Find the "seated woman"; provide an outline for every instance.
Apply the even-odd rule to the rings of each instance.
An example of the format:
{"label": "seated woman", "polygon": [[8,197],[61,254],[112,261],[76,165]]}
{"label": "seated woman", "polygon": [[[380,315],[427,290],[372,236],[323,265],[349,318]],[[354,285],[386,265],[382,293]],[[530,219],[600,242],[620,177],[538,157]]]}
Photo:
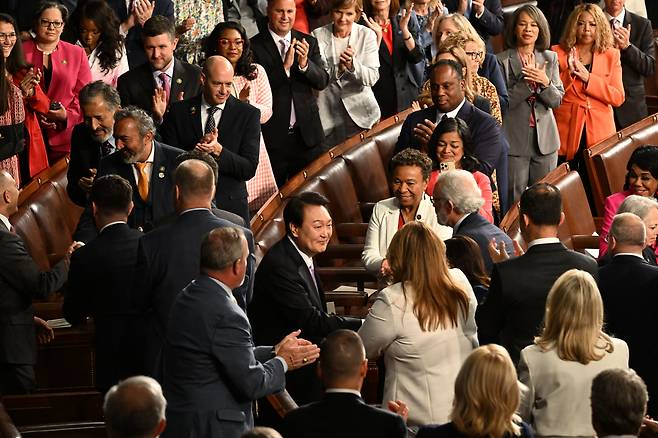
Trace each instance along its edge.
{"label": "seated woman", "polygon": [[493,224],[492,198],[491,182],[488,176],[477,170],[479,164],[473,153],[470,130],[467,124],[459,118],[446,118],[437,125],[428,143],[429,154],[434,166],[427,185],[426,193],[432,197],[440,171],[444,169],[462,169],[472,173],[481,191],[485,203],[478,213]]}
{"label": "seated woman", "polygon": [[363,14],[358,0],[332,0],[332,16],[333,22],[313,31],[313,35],[317,40],[320,53],[329,76],[329,85],[318,93],[318,105],[327,147],[332,147],[363,130],[369,129],[379,120],[381,115],[378,103],[371,88],[379,80],[379,59],[377,37],[374,31],[367,27],[353,22]]}
{"label": "seated woman", "polygon": [[601,371],[612,368],[628,368],[629,352],[627,344],[623,340],[612,338],[603,332],[603,305],[601,295],[593,278],[588,272],[572,269],[560,276],[548,292],[543,330],[533,345],[522,349],[518,367],[520,381],[526,385],[529,391],[524,399],[520,412],[525,421],[531,421],[537,435],[556,437],[591,437],[595,435],[591,421],[590,395],[592,379]]}
{"label": "seated woman", "polygon": [[445,241],[447,259],[450,267],[458,269],[464,273],[473,289],[479,304],[482,303],[487,294],[490,283],[490,277],[486,272],[483,257],[478,244],[470,237],[461,235],[457,235]]}
{"label": "seated woman", "polygon": [[421,427],[416,436],[418,438],[512,438],[516,437],[533,438],[533,430],[516,415],[520,400],[516,370],[506,349],[496,344],[490,344],[475,349],[464,362],[455,381],[454,390],[454,401],[449,423],[442,425]]}
{"label": "seated woman", "polygon": [[438,224],[435,210],[430,198],[425,192],[432,167],[431,159],[425,154],[419,151],[411,149],[405,149],[394,156],[390,162],[391,176],[390,184],[394,197],[379,201],[374,208],[369,223],[362,255],[362,260],[366,268],[370,272],[386,276],[390,274],[390,268],[386,256],[387,249],[396,232],[409,222],[420,221],[426,223],[443,240],[451,237],[453,231],[449,228]]}
{"label": "seated woman", "polygon": [[626,166],[627,173],[624,191],[615,193],[607,197],[605,201],[603,219],[599,241],[599,258],[603,257],[606,253],[608,248],[607,237],[612,221],[623,201],[630,195],[635,195],[653,198],[658,198],[656,194],[658,190],[658,146],[645,145],[638,148],[633,152]]}
{"label": "seated woman", "polygon": [[408,425],[416,426],[434,423],[442,424],[448,421],[453,401],[453,389],[460,367],[472,350],[478,346],[474,316],[477,302],[467,278],[459,269],[449,269],[446,261],[444,244],[430,227],[421,222],[412,222],[400,230],[393,238],[387,256],[390,263],[394,284],[382,290],[377,298],[358,333],[362,338],[368,359],[372,360],[384,355],[385,371],[383,402],[402,400],[406,402],[409,410]]}

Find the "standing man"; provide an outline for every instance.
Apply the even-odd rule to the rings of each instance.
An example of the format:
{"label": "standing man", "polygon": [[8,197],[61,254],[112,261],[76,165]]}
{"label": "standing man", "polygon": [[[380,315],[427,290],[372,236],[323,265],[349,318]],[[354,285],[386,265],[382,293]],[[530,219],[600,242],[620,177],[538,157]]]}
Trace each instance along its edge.
{"label": "standing man", "polygon": [[621,106],[614,108],[615,123],[618,131],[646,117],[648,113],[645,98],[645,89],[644,85],[645,77],[653,77],[655,73],[655,51],[652,27],[650,21],[624,8],[626,0],[605,0],[605,14],[612,27],[615,46],[620,50],[622,69],[622,78],[626,99]]}
{"label": "standing man", "polygon": [[189,99],[173,104],[159,130],[163,141],[186,150],[196,149],[209,154],[214,157],[217,162],[219,173],[215,197],[217,206],[240,216],[249,224],[248,196],[246,182],[254,176],[258,165],[260,141],[260,110],[230,95],[233,85],[233,69],[231,64],[226,58],[219,56],[211,56],[206,61],[200,75],[202,86],[202,92]]}
{"label": "standing man", "polygon": [[143,46],[148,61],[134,68],[131,63],[131,69],[119,77],[117,85],[123,106],[133,105],[137,106],[149,113],[157,124],[161,123],[170,104],[179,100],[196,96],[200,90],[200,68],[175,58],[174,53],[178,40],[176,36],[174,24],[171,19],[156,15],[145,22],[142,33]]}
{"label": "standing man", "polygon": [[168,402],[167,413],[168,427],[162,437],[207,437],[240,438],[242,434],[253,426],[252,404],[254,400],[285,389],[285,372],[315,362],[319,355],[317,346],[297,337],[299,330],[291,333],[275,346],[254,347],[249,319],[236,302],[231,291],[243,284],[249,255],[247,242],[240,229],[228,227],[210,231],[201,244],[200,274],[178,295],[172,308],[164,351],[163,370],[163,388]]}
{"label": "standing man", "polygon": [[282,187],[288,179],[296,174],[323,152],[324,135],[314,91],[318,91],[327,87],[329,80],[328,74],[324,68],[316,38],[293,29],[295,20],[296,8],[294,0],[269,0],[267,9],[268,21],[267,28],[251,39],[251,47],[254,54],[254,61],[263,66],[267,72],[273,96],[273,115],[268,122],[263,125],[263,135],[278,187]]}
{"label": "standing man", "polygon": [[67,175],[67,192],[71,200],[76,204],[82,207],[87,207],[87,197],[97,173],[101,158],[109,155],[116,150],[113,134],[114,120],[114,115],[121,105],[120,97],[116,89],[100,80],[87,85],[80,90],[79,100],[83,117],[83,123],[75,126],[72,132],[70,160]]}
{"label": "standing man", "polygon": [[464,15],[470,22],[485,42],[487,47],[487,52],[493,53],[493,48],[491,44],[490,38],[502,33],[504,29],[504,25],[502,5],[500,0],[445,0],[443,4],[448,8],[449,12]]}

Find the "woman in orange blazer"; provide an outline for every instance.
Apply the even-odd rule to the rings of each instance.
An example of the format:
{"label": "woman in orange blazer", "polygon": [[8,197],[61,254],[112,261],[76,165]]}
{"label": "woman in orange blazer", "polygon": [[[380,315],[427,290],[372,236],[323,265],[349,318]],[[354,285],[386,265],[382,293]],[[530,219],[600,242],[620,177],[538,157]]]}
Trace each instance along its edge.
{"label": "woman in orange blazer", "polygon": [[560,161],[570,161],[575,171],[582,162],[582,149],[588,148],[615,133],[613,107],[621,106],[625,97],[622,81],[622,74],[619,51],[614,45],[611,28],[603,12],[597,5],[585,3],[576,7],[569,17],[559,44],[551,48],[558,54],[560,75],[565,91],[561,104],[554,112],[560,136],[561,145],[558,154]]}

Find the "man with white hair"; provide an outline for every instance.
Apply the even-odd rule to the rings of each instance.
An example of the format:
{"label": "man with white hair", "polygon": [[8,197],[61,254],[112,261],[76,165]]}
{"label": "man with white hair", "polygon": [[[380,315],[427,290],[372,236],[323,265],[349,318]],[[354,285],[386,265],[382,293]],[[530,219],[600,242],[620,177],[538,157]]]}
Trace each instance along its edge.
{"label": "man with white hair", "polygon": [[453,236],[460,235],[470,237],[478,243],[481,251],[487,272],[491,271],[493,263],[487,248],[490,241],[503,242],[508,255],[512,256],[513,244],[511,240],[504,232],[481,216],[478,212],[484,201],[472,173],[464,170],[451,170],[440,174],[436,183],[433,196],[436,213],[439,223],[453,228]]}
{"label": "man with white hair", "polygon": [[641,218],[632,213],[621,213],[614,216],[608,239],[613,260],[599,270],[599,286],[605,309],[607,329],[628,343],[630,352],[629,365],[645,380],[650,396],[648,411],[649,415],[655,418],[658,414],[658,370],[655,365],[658,361],[658,334],[656,328],[658,317],[658,267],[652,266],[643,259],[642,253],[645,246],[646,236],[645,225]]}
{"label": "man with white hair", "polygon": [[107,433],[110,438],[154,438],[160,436],[166,426],[165,412],[167,404],[162,391],[160,384],[152,378],[144,376],[133,376],[122,381],[110,389],[106,394],[103,407]]}

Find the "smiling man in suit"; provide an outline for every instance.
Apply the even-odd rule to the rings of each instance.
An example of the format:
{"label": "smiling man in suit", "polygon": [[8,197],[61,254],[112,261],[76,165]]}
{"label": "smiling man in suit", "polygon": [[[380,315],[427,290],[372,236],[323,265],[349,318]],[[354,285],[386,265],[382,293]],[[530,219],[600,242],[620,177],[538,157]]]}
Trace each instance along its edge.
{"label": "smiling man in suit", "polygon": [[251,39],[251,47],[254,54],[254,61],[263,66],[267,72],[273,96],[273,115],[268,122],[263,125],[263,135],[278,186],[282,187],[286,180],[293,176],[323,152],[324,133],[314,92],[326,88],[329,82],[328,74],[324,68],[317,41],[314,37],[293,29],[296,13],[295,0],[269,0],[267,8],[268,22],[267,27]]}
{"label": "smiling man in suit", "polygon": [[153,16],[145,22],[142,32],[143,47],[147,57],[147,62],[126,72],[118,78],[117,88],[121,97],[121,101],[124,106],[133,105],[138,106],[154,117],[155,122],[160,124],[171,103],[195,96],[199,93],[201,86],[199,76],[200,68],[175,58],[174,53],[178,41],[172,19],[161,16]]}
{"label": "smiling man in suit", "polygon": [[159,130],[163,141],[186,150],[198,149],[211,155],[217,160],[219,174],[215,199],[217,207],[239,215],[249,224],[249,216],[246,181],[254,177],[258,164],[260,141],[260,110],[231,96],[234,71],[231,64],[226,58],[219,56],[211,56],[206,61],[200,77],[203,85],[202,93],[188,100],[173,104]]}

